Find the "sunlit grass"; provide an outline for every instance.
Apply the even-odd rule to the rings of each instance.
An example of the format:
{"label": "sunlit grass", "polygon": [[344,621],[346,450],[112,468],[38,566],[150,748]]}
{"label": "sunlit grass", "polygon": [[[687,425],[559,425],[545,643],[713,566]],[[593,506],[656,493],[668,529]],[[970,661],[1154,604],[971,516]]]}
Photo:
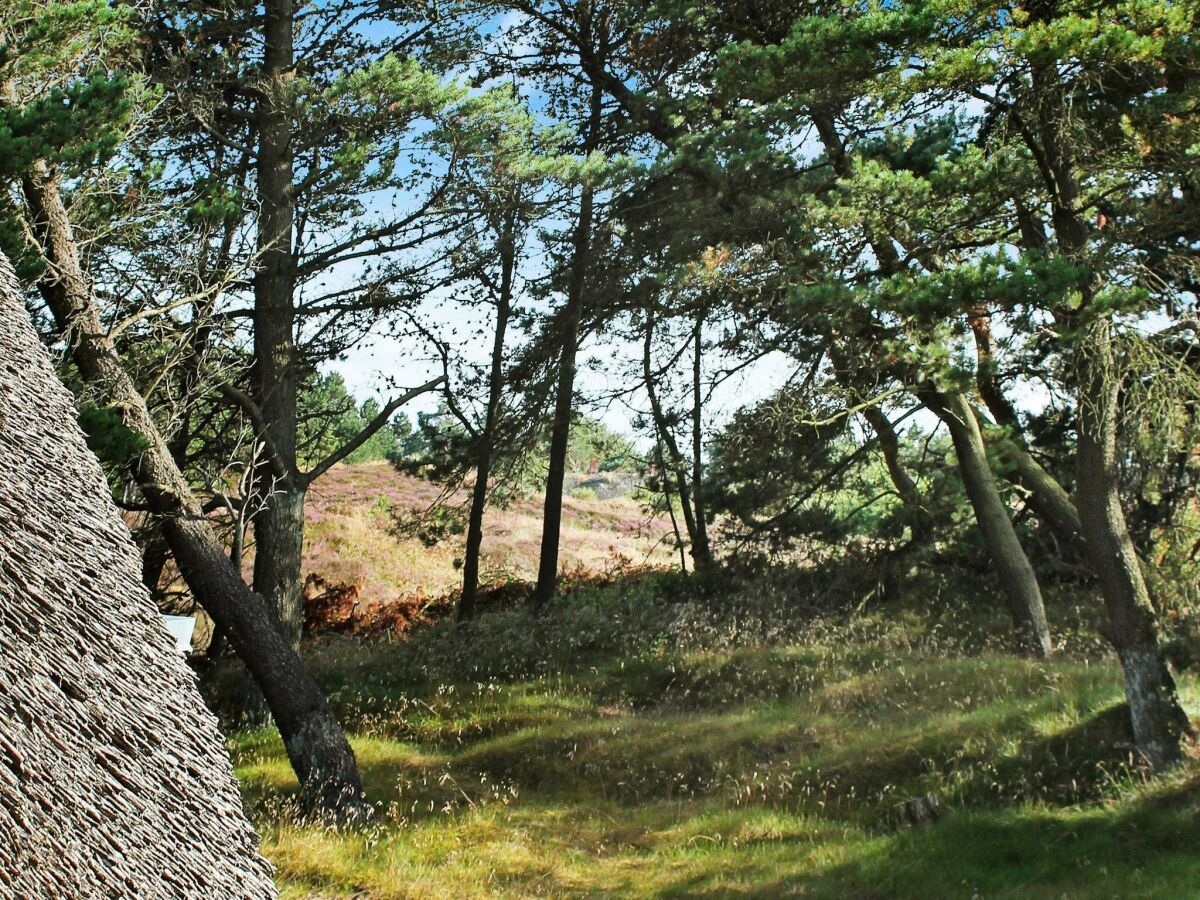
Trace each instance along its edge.
{"label": "sunlit grass", "polygon": [[[429,644],[331,643],[309,657],[354,733],[353,742],[379,819],[366,829],[340,831],[300,820],[286,799],[296,788],[276,735],[264,730],[236,734],[233,755],[285,897],[659,896],[970,897],[1196,897],[1200,866],[1200,767],[1191,765],[1165,778],[1150,779],[1130,758],[1119,671],[1110,660],[1079,656],[1041,664],[988,649],[964,651],[949,637],[933,641],[906,615],[805,626],[777,642],[716,638],[703,629],[677,628],[673,640],[631,638],[625,651],[578,653],[580,620],[558,627],[513,613],[514,621],[446,633]],[[544,672],[508,676],[492,629],[538,628]],[[949,813],[927,828],[900,828],[899,804],[926,793],[938,794]],[[443,651],[446,640],[460,644],[461,657],[441,670],[423,654]],[[1200,687],[1189,677],[1181,685],[1189,708],[1200,711]],[[591,600],[620,627],[615,595]],[[454,665],[491,675],[454,679]],[[521,655],[519,669],[540,668]],[[413,673],[439,671],[424,683]]]}

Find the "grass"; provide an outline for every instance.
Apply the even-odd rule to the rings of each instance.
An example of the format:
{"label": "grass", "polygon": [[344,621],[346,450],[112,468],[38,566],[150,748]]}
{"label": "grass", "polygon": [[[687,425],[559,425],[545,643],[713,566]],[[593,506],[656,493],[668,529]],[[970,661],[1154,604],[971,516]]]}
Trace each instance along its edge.
{"label": "grass", "polygon": [[[387,462],[335,467],[312,487],[306,509],[305,573],[315,573],[332,583],[354,583],[360,585],[364,601],[389,601],[400,595],[440,596],[460,585],[464,535],[451,533],[432,547],[397,530],[397,517],[422,512],[438,499],[439,489],[431,483],[396,472]],[[637,501],[627,497],[597,502],[593,491],[590,496],[569,496],[564,501],[561,559],[563,567],[599,570],[619,559],[637,563],[670,564],[675,557],[663,539],[670,526],[665,520],[650,519]],[[535,497],[514,502],[506,508],[489,508],[484,522],[486,538],[482,563],[484,582],[496,577],[530,579],[536,576],[536,562],[541,533],[542,499]]]}
{"label": "grass", "polygon": [[[241,676],[228,666],[205,673],[206,690],[231,729],[231,749],[247,801],[286,898],[731,896],[860,898],[997,897],[1035,898],[1200,897],[1200,762],[1152,779],[1132,756],[1119,670],[1095,632],[1095,599],[1050,586],[1048,604],[1061,654],[1051,663],[1015,658],[1002,602],[985,574],[944,565],[908,572],[900,590],[848,548],[816,567],[708,582],[645,570],[606,587],[581,587],[538,618],[499,604],[475,622],[425,621],[399,639],[326,636],[306,647],[307,661],[346,724],[378,819],[368,827],[337,830],[297,814],[295,780],[274,729],[235,727]],[[397,518],[433,502],[437,489],[379,466],[339,467],[314,490],[309,505],[305,571],[360,586],[364,601],[439,594],[457,584],[461,536],[450,533],[432,547],[396,528]],[[598,501],[586,496],[565,498],[564,561],[574,569],[600,571],[621,560],[671,564],[658,522],[648,522],[634,500]],[[534,573],[541,503],[533,498],[488,515],[485,569],[517,579]],[[903,826],[904,802],[933,793],[947,814],[925,828]],[[1200,714],[1200,684],[1189,674],[1179,682],[1188,709]]]}
{"label": "grass", "polygon": [[[1200,765],[1151,780],[1130,755],[1119,670],[1097,648],[1070,597],[1051,601],[1059,632],[1078,637],[1054,663],[1029,662],[1006,653],[1008,628],[985,597],[945,609],[936,621],[900,604],[847,616],[805,607],[795,597],[806,588],[792,576],[701,593],[693,583],[664,575],[571,596],[537,622],[519,610],[499,611],[465,627],[433,622],[397,644],[337,637],[310,648],[308,660],[347,723],[379,819],[367,828],[340,831],[301,819],[293,807],[295,782],[273,730],[244,730],[232,737],[235,764],[285,898],[682,896],[943,897],[1200,897]],[[935,792],[949,813],[926,828],[901,827],[899,804]],[[1186,676],[1180,685],[1190,710],[1200,712],[1200,684]]]}

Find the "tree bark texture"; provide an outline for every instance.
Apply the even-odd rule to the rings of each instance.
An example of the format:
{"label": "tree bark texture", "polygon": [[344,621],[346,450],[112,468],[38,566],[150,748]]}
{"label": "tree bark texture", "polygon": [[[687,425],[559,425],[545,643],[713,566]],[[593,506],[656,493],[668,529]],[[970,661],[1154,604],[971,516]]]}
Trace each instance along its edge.
{"label": "tree bark texture", "polygon": [[918,393],[922,401],[946,423],[951,434],[965,488],[989,556],[998,574],[1025,651],[1034,657],[1047,658],[1052,651],[1050,634],[1038,581],[1017,536],[1007,509],[999,493],[988,460],[983,438],[970,403],[958,392],[940,392],[932,388],[925,388]]}
{"label": "tree bark texture", "polygon": [[1179,700],[1177,689],[1161,651],[1157,617],[1126,522],[1118,490],[1116,424],[1119,386],[1108,323],[1102,320],[1095,323],[1077,349],[1076,363],[1081,387],[1078,412],[1077,501],[1090,562],[1097,575],[1108,615],[1107,635],[1121,661],[1135,744],[1153,768],[1165,768],[1182,760],[1182,743],[1196,734]]}
{"label": "tree bark texture", "polygon": [[[595,195],[593,184],[584,183],[581,189],[580,206],[572,238],[571,268],[568,282],[565,308],[562,315],[559,369],[552,424],[537,583],[531,598],[531,607],[541,610],[556,594],[562,510],[562,497],[573,408],[578,336],[585,298],[587,270],[590,262]],[[584,151],[594,150],[599,131],[602,94],[599,88],[593,87]]]}
{"label": "tree bark texture", "polygon": [[[1063,139],[1068,114],[1055,70],[1043,63],[1031,69],[1031,84],[1036,96],[1036,126],[1023,132],[1032,150],[1041,156],[1058,251],[1079,266],[1077,306],[1060,312],[1060,327],[1073,336],[1073,367],[1077,404],[1076,501],[1088,554],[1099,583],[1108,616],[1108,637],[1121,661],[1135,743],[1153,768],[1163,769],[1182,760],[1184,743],[1196,734],[1179,700],[1177,689],[1162,654],[1156,613],[1128,528],[1119,493],[1117,442],[1118,397],[1120,380],[1113,345],[1111,312],[1092,309],[1097,286],[1088,255],[1089,227],[1080,208],[1080,183],[1069,145]],[[1048,9],[1039,9],[1038,17],[1051,14]]]}
{"label": "tree bark texture", "polygon": [[1005,395],[999,382],[990,325],[990,316],[986,306],[981,305],[967,312],[968,322],[974,337],[977,358],[976,383],[981,397],[997,427],[987,429],[987,419],[977,410],[977,417],[991,439],[990,443],[1005,469],[1005,475],[1014,483],[1028,492],[1028,503],[1035,514],[1062,540],[1082,555],[1086,553],[1079,514],[1069,494],[1057,479],[1038,462],[1029,451],[1016,410]]}
{"label": "tree bark texture", "polygon": [[295,339],[295,269],[292,246],[294,223],[292,124],[289,112],[294,63],[293,34],[294,0],[267,0],[264,10],[264,51],[257,112],[258,151],[256,165],[258,212],[257,220],[259,264],[254,277],[254,359],[252,371],[253,393],[274,465],[262,465],[260,507],[254,518],[256,547],[253,588],[269,600],[287,641],[298,648],[303,629],[302,571],[305,489],[297,473],[297,396],[299,375]]}

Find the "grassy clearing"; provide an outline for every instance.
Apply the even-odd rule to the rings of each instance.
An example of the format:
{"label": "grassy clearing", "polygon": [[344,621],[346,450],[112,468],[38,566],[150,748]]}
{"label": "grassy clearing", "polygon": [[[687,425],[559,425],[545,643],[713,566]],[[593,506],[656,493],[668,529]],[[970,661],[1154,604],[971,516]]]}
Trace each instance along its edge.
{"label": "grassy clearing", "polygon": [[[663,576],[574,596],[538,622],[519,611],[496,612],[465,628],[438,622],[395,644],[338,639],[313,648],[309,660],[348,723],[380,820],[369,828],[341,832],[300,821],[290,804],[295,782],[273,731],[238,732],[232,748],[250,805],[286,897],[646,896],[983,897],[1200,897],[1200,766],[1150,782],[1129,756],[1118,669],[1096,653],[1070,604],[1054,604],[1061,630],[1082,635],[1066,658],[1043,665],[1003,653],[1003,621],[977,605],[930,623],[900,608],[843,619],[795,610],[794,585],[784,580],[702,599],[680,579]],[[934,791],[951,811],[937,824],[915,830],[898,827],[897,803]],[[1200,685],[1188,677],[1181,686],[1190,709],[1200,713]]]}

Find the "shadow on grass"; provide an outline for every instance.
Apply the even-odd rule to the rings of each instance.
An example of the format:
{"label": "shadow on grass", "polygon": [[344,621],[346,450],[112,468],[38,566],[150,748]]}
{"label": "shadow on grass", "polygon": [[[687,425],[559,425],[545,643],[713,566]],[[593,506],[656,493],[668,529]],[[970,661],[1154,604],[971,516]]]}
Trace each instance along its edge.
{"label": "shadow on grass", "polygon": [[1028,806],[996,811],[955,813],[932,826],[870,838],[850,844],[831,855],[842,859],[823,866],[810,850],[810,838],[794,838],[735,849],[716,848],[695,859],[678,876],[660,879],[651,892],[640,891],[635,878],[612,885],[610,893],[626,896],[701,897],[762,897],[804,896],[872,900],[876,898],[1179,898],[1200,896],[1200,775],[1128,805],[1055,810]]}

